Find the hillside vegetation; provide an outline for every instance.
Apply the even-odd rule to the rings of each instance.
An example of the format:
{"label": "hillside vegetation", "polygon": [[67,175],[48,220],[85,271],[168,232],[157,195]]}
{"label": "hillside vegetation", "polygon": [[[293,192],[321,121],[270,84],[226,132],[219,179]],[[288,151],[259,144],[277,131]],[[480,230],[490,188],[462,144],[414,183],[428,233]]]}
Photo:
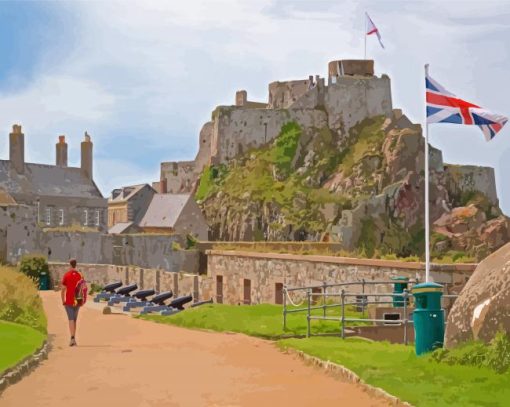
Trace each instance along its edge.
{"label": "hillside vegetation", "polygon": [[[196,196],[211,226],[213,239],[225,241],[322,241],[341,242],[344,250],[363,257],[423,257],[424,249],[424,186],[423,155],[424,143],[419,126],[395,127],[403,121],[378,116],[364,120],[346,132],[324,128],[310,128],[305,132],[299,123],[291,121],[283,125],[277,138],[260,148],[249,151],[226,164],[207,166],[201,175]],[[439,163],[440,152],[431,147],[431,199],[443,203],[431,205],[433,256],[440,261],[473,261],[484,257],[510,239],[510,223],[497,206],[478,190],[461,190],[462,172],[452,165],[447,173]]]}

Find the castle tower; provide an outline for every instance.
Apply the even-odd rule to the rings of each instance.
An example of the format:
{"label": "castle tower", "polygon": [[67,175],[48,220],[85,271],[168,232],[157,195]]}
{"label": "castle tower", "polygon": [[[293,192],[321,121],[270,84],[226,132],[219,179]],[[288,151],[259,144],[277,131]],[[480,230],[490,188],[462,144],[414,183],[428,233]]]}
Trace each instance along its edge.
{"label": "castle tower", "polygon": [[336,78],[344,76],[361,76],[370,77],[374,76],[374,60],[335,60],[328,63],[328,83],[335,83]]}
{"label": "castle tower", "polygon": [[88,178],[93,179],[93,143],[91,142],[91,138],[86,131],[84,140],[81,144],[81,168],[82,170]]}
{"label": "castle tower", "polygon": [[59,135],[59,141],[56,145],[56,164],[57,166],[66,167],[68,166],[68,146],[65,140],[65,135],[61,135],[60,137]]}
{"label": "castle tower", "polygon": [[10,134],[9,157],[12,167],[20,174],[24,172],[24,136],[21,125],[17,125],[13,125],[13,130]]}

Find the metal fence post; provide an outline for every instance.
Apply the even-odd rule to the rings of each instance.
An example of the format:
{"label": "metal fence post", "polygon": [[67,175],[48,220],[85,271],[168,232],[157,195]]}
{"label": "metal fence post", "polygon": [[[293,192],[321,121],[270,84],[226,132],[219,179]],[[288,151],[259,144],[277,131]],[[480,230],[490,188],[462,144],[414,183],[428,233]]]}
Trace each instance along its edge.
{"label": "metal fence post", "polygon": [[286,318],[287,312],[287,300],[286,302],[287,296],[287,289],[284,285],[282,292],[283,292],[283,330],[286,331],[287,329],[287,322]]}
{"label": "metal fence post", "polygon": [[326,296],[327,288],[327,284],[324,280],[323,285],[323,317],[326,317]]}
{"label": "metal fence post", "polygon": [[365,313],[365,279],[362,279],[362,316],[364,319]]}
{"label": "metal fence post", "polygon": [[344,338],[345,338],[345,291],[342,287],[341,294],[341,301],[342,315],[341,319],[342,323],[341,330],[341,337]]}
{"label": "metal fence post", "polygon": [[311,329],[310,325],[311,319],[310,320],[311,314],[311,289],[308,289],[307,292],[307,298],[308,302],[307,307],[307,337],[310,337],[311,333]]}
{"label": "metal fence post", "polygon": [[408,344],[407,329],[407,308],[408,290],[406,289],[405,288],[403,294],[404,302],[403,306],[404,322],[404,344],[406,345]]}

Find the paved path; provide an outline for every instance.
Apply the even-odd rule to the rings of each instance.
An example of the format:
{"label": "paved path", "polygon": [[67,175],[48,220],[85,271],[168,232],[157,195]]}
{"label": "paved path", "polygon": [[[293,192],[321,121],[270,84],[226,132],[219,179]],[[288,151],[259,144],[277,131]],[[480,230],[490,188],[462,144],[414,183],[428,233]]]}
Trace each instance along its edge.
{"label": "paved path", "polygon": [[77,340],[79,346],[73,349],[67,346],[68,338],[65,315],[59,300],[59,293],[43,291],[42,296],[48,319],[48,330],[53,339],[53,347],[48,360],[20,382],[6,390],[0,397],[0,407],[42,406],[61,407],[101,406],[114,405],[125,407],[166,406],[190,406],[194,407],[231,406],[378,406],[386,404],[368,395],[360,386],[342,382],[326,375],[318,369],[305,365],[294,356],[283,354],[270,342],[237,334],[212,333],[185,329],[138,320],[122,315],[104,315],[95,309],[85,307],[80,312]]}

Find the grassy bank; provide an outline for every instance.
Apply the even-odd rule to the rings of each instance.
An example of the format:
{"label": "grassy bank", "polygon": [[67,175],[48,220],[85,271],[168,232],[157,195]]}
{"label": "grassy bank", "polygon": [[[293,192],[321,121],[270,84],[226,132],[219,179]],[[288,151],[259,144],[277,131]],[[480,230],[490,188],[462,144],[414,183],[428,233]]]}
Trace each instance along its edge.
{"label": "grassy bank", "polygon": [[418,406],[506,406],[510,398],[510,372],[500,375],[489,369],[469,366],[451,365],[435,362],[430,356],[416,357],[413,347],[379,342],[369,342],[365,340],[352,338],[343,340],[336,338],[315,337],[307,339],[285,339],[278,342],[279,347],[298,349],[310,355],[337,363],[353,371],[369,384],[382,388],[391,394]]}
{"label": "grassy bank", "polygon": [[15,269],[11,267],[0,266],[0,320],[8,321],[28,326],[46,334],[46,326],[47,322],[37,288],[36,284],[29,278]]}
{"label": "grassy bank", "polygon": [[[306,312],[287,314],[287,330],[283,330],[282,306],[278,305],[264,304],[248,306],[235,306],[219,304],[210,304],[189,309],[184,312],[171,316],[149,315],[139,317],[144,319],[188,328],[209,329],[207,330],[237,332],[268,339],[275,339],[287,336],[299,336],[306,335],[307,326],[306,317]],[[331,334],[338,334],[340,330],[340,323],[333,321],[311,321],[312,333]],[[339,308],[331,308],[327,310],[327,316],[339,316]],[[349,311],[345,315],[360,317],[360,313]],[[313,310],[312,315],[322,315],[323,310]]]}
{"label": "grassy bank", "polygon": [[0,374],[7,369],[14,366],[21,360],[29,356],[36,350],[41,347],[46,337],[46,335],[39,331],[27,326],[4,321],[0,321],[0,349],[2,350],[0,353]]}
{"label": "grassy bank", "polygon": [[30,278],[11,267],[0,266],[0,373],[14,365],[37,350],[42,344],[46,337],[46,328],[47,322],[36,285]]}

